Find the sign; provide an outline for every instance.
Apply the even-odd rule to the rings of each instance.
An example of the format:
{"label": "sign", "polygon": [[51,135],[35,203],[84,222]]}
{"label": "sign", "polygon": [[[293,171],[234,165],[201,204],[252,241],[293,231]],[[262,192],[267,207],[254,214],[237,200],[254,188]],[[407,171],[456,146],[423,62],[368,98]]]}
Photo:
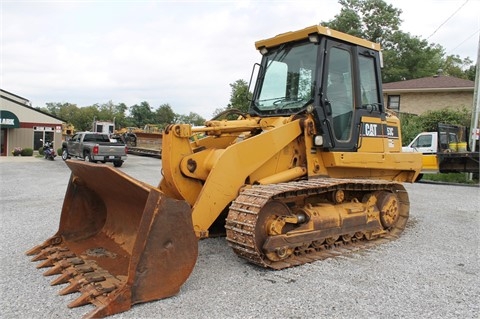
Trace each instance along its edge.
{"label": "sign", "polygon": [[362,125],[362,130],[361,132],[362,136],[371,137],[389,138],[398,139],[399,137],[398,127],[394,126],[389,126],[385,124],[363,122]]}
{"label": "sign", "polygon": [[0,127],[3,128],[19,128],[20,126],[20,122],[17,116],[13,113],[9,111],[1,110],[0,111]]}
{"label": "sign", "polygon": [[480,129],[474,129],[476,130],[472,130],[472,139],[475,140],[479,140],[480,136]]}

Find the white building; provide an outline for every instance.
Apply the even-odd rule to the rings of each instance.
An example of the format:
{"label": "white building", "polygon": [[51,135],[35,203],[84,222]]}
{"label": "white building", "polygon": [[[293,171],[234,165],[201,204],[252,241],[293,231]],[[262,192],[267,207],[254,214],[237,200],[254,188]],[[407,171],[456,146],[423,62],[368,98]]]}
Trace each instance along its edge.
{"label": "white building", "polygon": [[24,98],[1,89],[0,90],[0,128],[1,134],[0,139],[1,149],[0,156],[12,156],[12,151],[15,147],[30,148],[37,150],[43,145],[42,141],[54,141],[54,149],[61,147],[62,139],[62,125],[65,121],[31,107],[30,101]]}

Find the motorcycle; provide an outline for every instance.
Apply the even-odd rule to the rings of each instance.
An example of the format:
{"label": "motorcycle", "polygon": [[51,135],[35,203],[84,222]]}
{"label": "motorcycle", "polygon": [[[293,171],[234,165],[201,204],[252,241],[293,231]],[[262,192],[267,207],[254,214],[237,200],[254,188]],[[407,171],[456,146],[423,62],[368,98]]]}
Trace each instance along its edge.
{"label": "motorcycle", "polygon": [[56,156],[57,156],[53,147],[53,140],[52,142],[46,141],[43,146],[44,155],[45,159],[48,159],[53,161]]}

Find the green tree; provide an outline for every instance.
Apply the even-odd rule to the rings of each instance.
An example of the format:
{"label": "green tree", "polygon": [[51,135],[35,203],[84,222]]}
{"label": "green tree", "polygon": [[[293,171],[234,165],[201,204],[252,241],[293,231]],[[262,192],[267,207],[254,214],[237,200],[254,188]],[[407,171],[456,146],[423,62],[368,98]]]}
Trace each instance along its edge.
{"label": "green tree", "polygon": [[340,31],[375,42],[379,43],[384,47],[386,41],[388,41],[399,28],[402,21],[400,17],[402,10],[396,8],[382,0],[340,0],[338,1],[342,6],[340,12],[334,19],[327,22],[321,22],[322,25]]}
{"label": "green tree", "polygon": [[437,131],[437,124],[440,123],[456,125],[461,125],[466,127],[470,127],[471,115],[471,111],[464,107],[460,109],[456,109],[446,108],[440,110],[428,111],[420,115],[422,126],[422,131]]}
{"label": "green tree", "polygon": [[414,114],[404,113],[399,113],[399,117],[401,125],[402,146],[406,146],[421,132],[423,132],[421,121],[421,119],[418,115]]}
{"label": "green tree", "polygon": [[382,0],[338,0],[342,7],[339,14],[331,20],[320,24],[343,32],[381,44],[383,52],[385,66],[382,72],[382,82],[398,81],[430,76],[437,73],[439,69],[443,69],[446,74],[458,77],[473,79],[471,65],[472,61],[468,58],[462,60],[457,56],[445,56],[444,48],[439,45],[401,31],[400,26],[402,21],[400,17],[402,11],[396,8]]}
{"label": "green tree", "polygon": [[187,115],[176,115],[176,123],[180,123],[189,124],[196,126],[200,126],[204,125],[206,120],[198,114],[193,112],[191,112]]}
{"label": "green tree", "polygon": [[476,69],[476,65],[472,65],[466,69],[465,72],[467,79],[472,80],[470,81],[475,81]]}
{"label": "green tree", "polygon": [[154,115],[155,121],[154,123],[160,125],[163,129],[167,124],[174,123],[175,121],[176,115],[169,104],[168,103],[166,104],[162,104],[159,108],[155,110]]}
{"label": "green tree", "polygon": [[400,114],[402,137],[402,143],[404,146],[409,144],[419,133],[426,132],[437,131],[438,127],[438,123],[441,123],[455,125],[461,125],[469,128],[471,117],[471,113],[466,107],[459,109],[446,108],[439,110],[428,111],[420,115]]}
{"label": "green tree", "polygon": [[213,113],[212,116],[212,118],[216,118],[217,117],[222,113],[226,111],[227,107],[222,107],[224,108],[216,108]]}
{"label": "green tree", "polygon": [[71,121],[71,122],[74,126],[76,131],[84,131],[89,130],[90,132],[93,128],[93,123],[94,119],[98,119],[99,113],[97,106],[93,105],[91,106],[83,107],[79,108],[79,110],[75,117]]}
{"label": "green tree", "polygon": [[145,101],[140,103],[140,105],[136,104],[130,107],[131,120],[132,120],[133,125],[137,127],[142,128],[147,124],[150,124],[155,122],[154,116],[150,106],[148,102]]}
{"label": "green tree", "polygon": [[58,117],[64,120],[68,123],[72,123],[72,122],[77,116],[80,111],[76,104],[64,103],[60,108],[58,111]]}
{"label": "green tree", "polygon": [[462,59],[459,55],[450,55],[445,58],[442,68],[443,74],[456,77],[458,78],[469,79],[468,68],[472,65],[473,61],[469,58]]}
{"label": "green tree", "polygon": [[389,43],[390,49],[384,50],[383,54],[385,67],[382,72],[382,79],[385,83],[412,79],[430,76],[437,73],[442,66],[443,49],[441,46],[430,44],[425,40],[397,30],[392,36]]}
{"label": "green tree", "polygon": [[75,104],[67,103],[52,102],[48,102],[45,107],[40,108],[40,107],[35,108],[41,111],[52,115],[68,122],[72,118],[74,117],[76,112],[77,112],[78,108]]}
{"label": "green tree", "polygon": [[119,129],[125,127],[132,126],[132,125],[128,118],[126,113],[128,109],[128,108],[125,103],[114,104],[114,113],[115,117],[116,129]]}
{"label": "green tree", "polygon": [[44,108],[39,108],[40,110],[50,114],[57,117],[60,110],[64,104],[56,102],[48,102]]}
{"label": "green tree", "polygon": [[230,84],[231,89],[230,102],[226,108],[233,108],[238,109],[243,112],[247,113],[249,108],[250,102],[252,98],[252,93],[248,91],[248,84],[244,79],[240,79]]}
{"label": "green tree", "polygon": [[229,103],[225,108],[217,108],[213,113],[212,118],[224,118],[232,120],[238,118],[238,114],[234,112],[235,113],[229,113],[228,111],[233,109],[240,110],[241,113],[248,113],[253,94],[248,91],[248,84],[244,79],[240,79],[230,84],[231,90],[230,98]]}

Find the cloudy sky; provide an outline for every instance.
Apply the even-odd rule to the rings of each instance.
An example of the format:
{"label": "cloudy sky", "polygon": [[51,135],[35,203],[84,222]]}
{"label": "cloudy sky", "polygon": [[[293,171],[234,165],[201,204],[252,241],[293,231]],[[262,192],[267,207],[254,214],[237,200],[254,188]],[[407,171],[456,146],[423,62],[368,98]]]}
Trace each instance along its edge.
{"label": "cloudy sky", "polygon": [[[30,100],[34,107],[43,107],[47,102],[73,103],[80,107],[111,101],[116,104],[122,102],[129,106],[146,101],[154,108],[168,102],[178,114],[198,113],[208,120],[216,109],[228,105],[231,89],[229,85],[239,79],[249,80],[253,64],[259,61],[261,55],[255,50],[254,42],[281,33],[299,29],[333,19],[341,10],[337,0],[297,0],[285,1],[225,0],[195,1],[191,0],[111,1],[84,1],[0,0],[0,49],[0,88]],[[480,20],[480,0],[385,0],[402,11],[402,30],[443,46],[448,54],[456,54],[476,61],[479,42]]]}

